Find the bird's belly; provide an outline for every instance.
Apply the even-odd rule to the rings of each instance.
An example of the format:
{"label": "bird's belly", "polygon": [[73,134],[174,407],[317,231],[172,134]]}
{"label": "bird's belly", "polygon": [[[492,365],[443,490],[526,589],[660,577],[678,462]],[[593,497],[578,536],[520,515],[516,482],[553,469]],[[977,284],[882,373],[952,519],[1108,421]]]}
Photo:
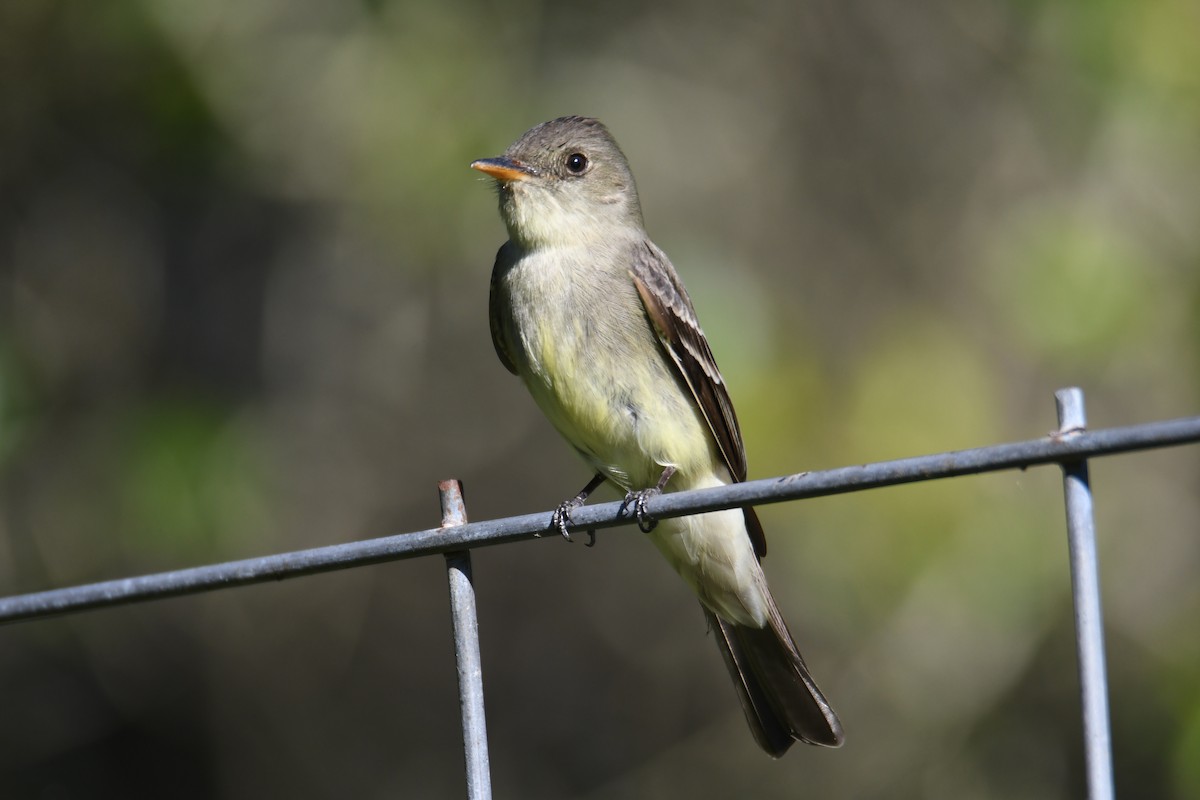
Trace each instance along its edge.
{"label": "bird's belly", "polygon": [[[655,485],[666,465],[677,469],[667,488],[677,490],[717,486],[732,480],[715,449],[712,436],[685,386],[676,376],[655,342],[653,360],[641,348],[598,351],[595,340],[561,333],[569,326],[554,328],[561,334],[531,345],[529,364],[541,365],[523,376],[537,404],[560,432],[596,468],[625,489],[640,489]],[[725,619],[758,627],[766,623],[766,603],[760,571],[740,508],[682,518],[661,520],[649,538],[709,608]],[[569,381],[550,377],[566,375]]]}
{"label": "bird's belly", "polygon": [[520,352],[517,370],[543,413],[592,466],[629,490],[655,485],[664,466],[674,466],[681,475],[671,483],[672,489],[687,481],[687,473],[708,473],[716,457],[715,442],[692,395],[652,330],[632,281],[625,270],[595,270],[588,249],[563,249],[525,254],[504,276],[501,285],[501,316],[510,340]]}
{"label": "bird's belly", "polygon": [[558,430],[595,467],[629,490],[655,485],[664,466],[674,466],[681,473],[695,472],[710,463],[710,434],[686,388],[679,381],[654,340],[647,349],[619,336],[605,335],[602,325],[594,324],[582,326],[565,335],[544,336],[530,348],[536,351],[526,382],[536,402]]}

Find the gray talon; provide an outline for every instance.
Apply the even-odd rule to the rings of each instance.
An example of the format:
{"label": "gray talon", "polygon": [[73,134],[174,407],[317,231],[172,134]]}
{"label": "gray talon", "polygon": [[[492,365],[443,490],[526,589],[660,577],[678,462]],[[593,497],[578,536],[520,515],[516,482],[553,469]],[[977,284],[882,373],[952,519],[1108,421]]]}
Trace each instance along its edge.
{"label": "gray talon", "polygon": [[575,504],[570,501],[563,501],[557,508],[553,514],[550,527],[556,529],[564,539],[570,542],[573,540],[566,527],[570,521],[571,512]]}
{"label": "gray talon", "polygon": [[650,533],[659,523],[647,513],[645,506],[648,499],[662,492],[656,486],[635,492],[631,491],[626,494],[624,501],[626,506],[632,503],[638,526],[643,533]]}
{"label": "gray talon", "polygon": [[[560,535],[569,542],[574,542],[566,527],[571,521],[571,514],[574,509],[583,505],[583,501],[578,497],[571,500],[565,501],[560,504],[553,514],[550,527],[557,530]],[[596,542],[596,533],[593,528],[586,531],[589,537],[586,547],[593,547]]]}

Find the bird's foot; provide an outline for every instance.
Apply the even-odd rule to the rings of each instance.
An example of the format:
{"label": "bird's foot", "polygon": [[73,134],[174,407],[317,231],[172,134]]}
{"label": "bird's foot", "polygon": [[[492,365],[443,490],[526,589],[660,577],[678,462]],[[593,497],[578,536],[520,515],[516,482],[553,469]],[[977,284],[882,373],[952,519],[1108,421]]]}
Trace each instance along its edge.
{"label": "bird's foot", "polygon": [[658,486],[635,491],[626,492],[623,503],[623,508],[627,508],[632,505],[639,529],[644,533],[650,533],[659,523],[647,513],[645,506],[648,499],[661,494],[662,490]]}
{"label": "bird's foot", "polygon": [[[584,504],[586,498],[577,496],[560,504],[553,513],[550,527],[557,530],[563,538],[570,542],[574,541],[566,527],[570,524],[572,511]],[[587,530],[589,540],[585,546],[590,547],[594,545],[596,540],[595,530]]]}

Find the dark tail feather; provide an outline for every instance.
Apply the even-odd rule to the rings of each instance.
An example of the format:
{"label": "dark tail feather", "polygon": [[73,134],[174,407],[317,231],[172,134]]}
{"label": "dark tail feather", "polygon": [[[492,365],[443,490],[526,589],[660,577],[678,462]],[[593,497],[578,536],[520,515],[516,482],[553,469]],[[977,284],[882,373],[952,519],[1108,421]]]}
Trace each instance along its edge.
{"label": "dark tail feather", "polygon": [[759,629],[728,623],[705,608],[707,618],[739,694],[749,725],[758,744],[773,757],[781,757],[795,740],[828,747],[840,747],[844,738],[840,722],[808,671],[782,618],[772,602],[769,623],[765,628]]}

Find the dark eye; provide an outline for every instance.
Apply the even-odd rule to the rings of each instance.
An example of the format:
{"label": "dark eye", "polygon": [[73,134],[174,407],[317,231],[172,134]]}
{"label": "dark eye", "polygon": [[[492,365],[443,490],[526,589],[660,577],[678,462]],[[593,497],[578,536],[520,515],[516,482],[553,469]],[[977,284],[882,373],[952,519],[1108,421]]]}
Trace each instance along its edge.
{"label": "dark eye", "polygon": [[587,158],[584,154],[576,152],[569,155],[566,160],[566,168],[571,174],[578,175],[582,174],[587,168],[589,163]]}

